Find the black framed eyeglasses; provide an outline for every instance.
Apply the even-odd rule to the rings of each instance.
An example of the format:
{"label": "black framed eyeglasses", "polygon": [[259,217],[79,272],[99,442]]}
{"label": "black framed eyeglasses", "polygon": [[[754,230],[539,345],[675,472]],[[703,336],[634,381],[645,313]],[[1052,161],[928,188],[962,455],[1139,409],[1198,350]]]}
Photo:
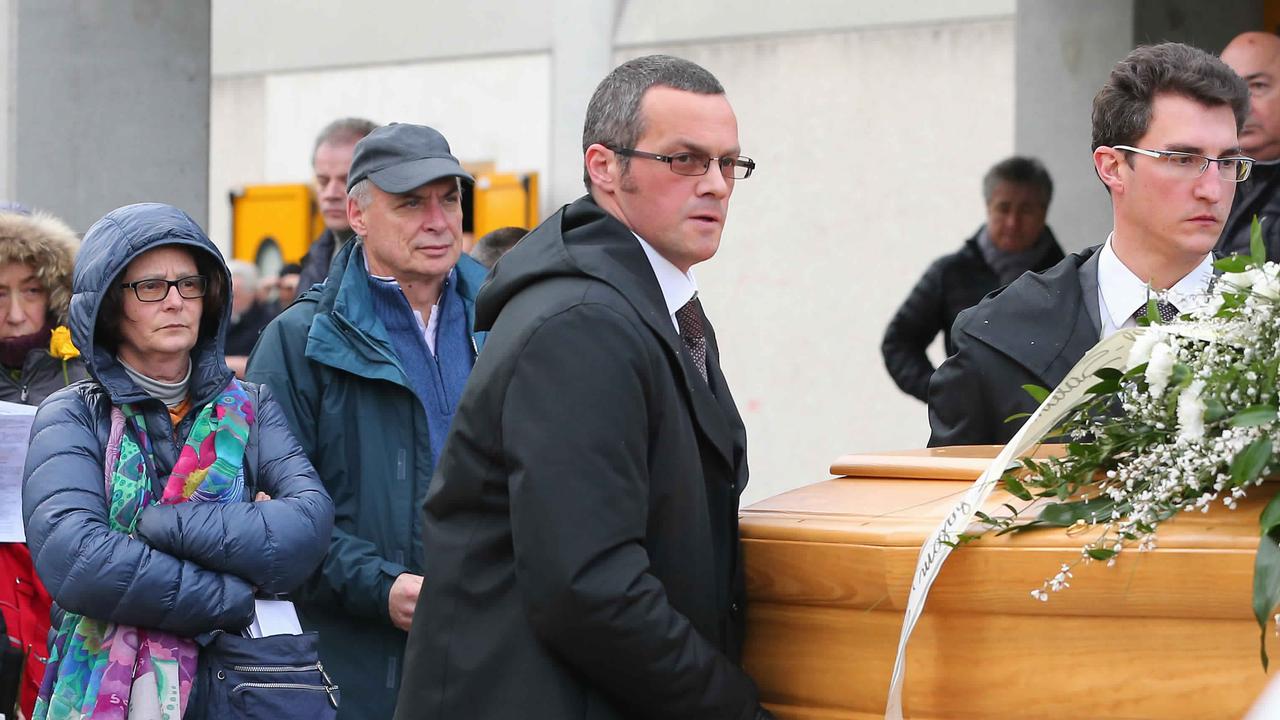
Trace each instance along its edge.
{"label": "black framed eyeglasses", "polygon": [[1244,156],[1232,156],[1220,158],[1214,158],[1187,152],[1143,149],[1124,145],[1115,145],[1114,149],[1138,154],[1162,160],[1171,173],[1188,179],[1197,178],[1204,174],[1210,164],[1216,164],[1219,175],[1223,180],[1240,183],[1249,177],[1255,159]]}
{"label": "black framed eyeglasses", "polygon": [[631,148],[611,148],[612,151],[620,155],[650,159],[666,163],[674,173],[684,176],[701,176],[707,173],[712,161],[715,161],[725,179],[744,179],[750,177],[756,166],[755,160],[742,156],[732,156],[712,157],[698,152],[683,152],[670,155],[655,154]]}
{"label": "black framed eyeglasses", "polygon": [[147,279],[121,284],[121,288],[132,289],[138,300],[142,302],[159,302],[168,297],[171,288],[176,288],[180,297],[187,299],[194,299],[203,297],[206,293],[207,287],[207,277],[199,275],[191,275],[174,280],[156,279]]}

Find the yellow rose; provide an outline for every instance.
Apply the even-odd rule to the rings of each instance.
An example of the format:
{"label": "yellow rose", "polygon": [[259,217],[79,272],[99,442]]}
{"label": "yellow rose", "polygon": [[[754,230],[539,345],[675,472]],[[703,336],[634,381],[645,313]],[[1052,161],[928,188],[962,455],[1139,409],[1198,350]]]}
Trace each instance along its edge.
{"label": "yellow rose", "polygon": [[81,356],[80,352],[74,345],[72,341],[69,329],[65,326],[58,326],[52,330],[49,352],[54,357],[64,361]]}

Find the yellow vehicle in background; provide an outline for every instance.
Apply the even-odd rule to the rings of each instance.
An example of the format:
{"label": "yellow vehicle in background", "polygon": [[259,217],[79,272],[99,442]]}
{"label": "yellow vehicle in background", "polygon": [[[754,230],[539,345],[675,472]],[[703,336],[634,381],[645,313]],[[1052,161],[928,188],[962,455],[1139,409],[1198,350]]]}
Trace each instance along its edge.
{"label": "yellow vehicle in background", "polygon": [[[232,209],[232,257],[256,264],[263,276],[276,276],[283,264],[300,262],[311,244],[324,230],[313,187],[307,183],[250,185],[232,191],[230,198]],[[538,204],[538,177],[536,173],[498,173],[491,162],[463,165],[476,181],[469,189],[464,183],[463,202],[464,250],[469,250],[473,239],[508,225],[532,229],[539,221]]]}

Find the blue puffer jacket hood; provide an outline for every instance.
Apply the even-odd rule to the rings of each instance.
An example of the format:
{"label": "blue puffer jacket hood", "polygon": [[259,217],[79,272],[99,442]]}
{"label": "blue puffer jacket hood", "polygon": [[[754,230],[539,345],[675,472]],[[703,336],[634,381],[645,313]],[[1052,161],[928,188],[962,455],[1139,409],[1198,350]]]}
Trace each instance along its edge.
{"label": "blue puffer jacket hood", "polygon": [[175,207],[156,203],[141,203],[118,208],[97,221],[85,234],[75,264],[72,280],[72,295],[68,317],[74,343],[80,350],[90,375],[106,388],[114,404],[147,400],[150,396],[137,387],[117,360],[113,349],[97,346],[94,332],[105,293],[132,261],[149,250],[166,245],[185,246],[212,259],[225,292],[216,332],[211,336],[203,330],[209,325],[202,321],[202,333],[192,352],[191,395],[197,404],[203,404],[230,383],[232,375],[224,360],[224,342],[230,319],[230,274],[219,250],[191,217]]}

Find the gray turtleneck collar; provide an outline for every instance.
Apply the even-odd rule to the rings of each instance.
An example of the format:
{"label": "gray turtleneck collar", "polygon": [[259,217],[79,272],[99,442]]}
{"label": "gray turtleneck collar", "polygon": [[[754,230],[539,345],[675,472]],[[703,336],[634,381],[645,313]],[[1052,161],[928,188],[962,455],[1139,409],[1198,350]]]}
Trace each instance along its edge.
{"label": "gray turtleneck collar", "polygon": [[183,379],[175,383],[164,382],[150,377],[143,374],[118,357],[117,360],[138,387],[154,398],[159,400],[171,409],[180,405],[187,396],[193,363],[189,362],[187,371]]}

